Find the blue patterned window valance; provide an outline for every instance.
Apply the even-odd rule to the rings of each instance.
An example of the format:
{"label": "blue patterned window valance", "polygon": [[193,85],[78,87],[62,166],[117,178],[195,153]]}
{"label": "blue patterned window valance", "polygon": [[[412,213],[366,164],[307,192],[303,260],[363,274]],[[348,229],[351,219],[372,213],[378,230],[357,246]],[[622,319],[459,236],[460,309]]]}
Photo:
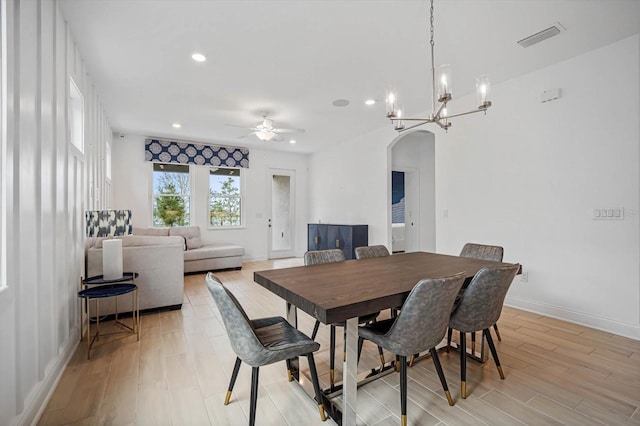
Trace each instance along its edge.
{"label": "blue patterned window valance", "polygon": [[145,160],[154,162],[219,166],[249,168],[249,150],[244,148],[208,145],[158,139],[147,138],[145,141]]}

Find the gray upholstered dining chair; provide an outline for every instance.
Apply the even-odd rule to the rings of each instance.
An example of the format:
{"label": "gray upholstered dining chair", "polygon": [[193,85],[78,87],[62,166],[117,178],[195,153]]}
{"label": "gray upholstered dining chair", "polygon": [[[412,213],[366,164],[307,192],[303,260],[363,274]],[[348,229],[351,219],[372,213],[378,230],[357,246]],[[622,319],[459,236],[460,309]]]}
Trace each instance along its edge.
{"label": "gray upholstered dining chair", "polygon": [[[374,245],[372,246],[363,246],[355,248],[355,255],[356,259],[365,259],[383,257],[391,255],[385,245]],[[379,345],[378,350],[379,356],[381,363],[381,371],[384,369],[385,361],[383,350]],[[391,308],[392,316],[397,316],[397,308]]]}
{"label": "gray upholstered dining chair", "polygon": [[324,411],[313,353],[319,349],[320,345],[293,327],[283,317],[273,317],[250,320],[240,304],[235,297],[211,271],[206,277],[207,286],[217,305],[224,323],[232,348],[237,356],[224,404],[228,404],[242,361],[252,366],[252,383],[251,390],[249,424],[254,426],[257,401],[259,367],[284,360],[288,360],[300,356],[307,356],[311,377],[320,414],[322,421],[326,419]]}
{"label": "gray upholstered dining chair", "polygon": [[[323,250],[307,251],[304,255],[304,264],[308,266],[313,265],[341,262],[346,260],[343,252],[338,249],[329,249]],[[346,331],[345,322],[330,324],[330,384],[332,388],[335,382],[335,335],[337,326],[344,327],[344,333],[345,351],[342,358],[346,358]],[[359,318],[359,324],[365,324],[375,321],[380,312],[376,312],[360,317]],[[316,320],[311,338],[315,340],[319,327],[320,321]],[[383,350],[379,349],[380,353]]]}
{"label": "gray upholstered dining chair", "polygon": [[472,243],[466,243],[460,253],[460,257],[462,257],[502,262],[504,252],[503,247],[482,244]]}
{"label": "gray upholstered dining chair", "polygon": [[[504,249],[503,247],[476,243],[466,243],[463,247],[459,256],[462,257],[491,261],[502,262]],[[476,334],[472,332],[471,339],[471,349],[472,353],[475,353],[476,339]],[[496,322],[493,326],[497,339],[501,341],[501,336]],[[447,349],[449,348],[451,340],[451,335],[452,331],[449,329],[447,337]],[[457,305],[459,300],[459,298],[454,305],[454,310]]]}
{"label": "gray upholstered dining chair", "polygon": [[391,255],[385,245],[373,245],[371,246],[364,246],[355,248],[355,253],[356,259],[363,259],[370,258],[385,257]]}
{"label": "gray upholstered dining chair", "polygon": [[424,351],[429,350],[449,404],[454,405],[435,347],[444,337],[451,313],[452,306],[465,278],[462,273],[453,276],[434,279],[423,279],[416,284],[405,301],[400,312],[397,317],[383,320],[359,328],[359,338],[369,340],[399,356],[400,372],[401,415],[402,425],[406,425],[407,373],[407,356]]}
{"label": "gray upholstered dining chair", "polygon": [[461,301],[451,315],[448,328],[458,330],[460,337],[461,392],[461,397],[466,399],[466,332],[474,333],[478,331],[482,331],[486,339],[501,379],[505,379],[489,328],[496,323],[501,313],[505,297],[512,282],[520,267],[519,263],[514,265],[491,268],[484,268],[478,271],[464,291]]}

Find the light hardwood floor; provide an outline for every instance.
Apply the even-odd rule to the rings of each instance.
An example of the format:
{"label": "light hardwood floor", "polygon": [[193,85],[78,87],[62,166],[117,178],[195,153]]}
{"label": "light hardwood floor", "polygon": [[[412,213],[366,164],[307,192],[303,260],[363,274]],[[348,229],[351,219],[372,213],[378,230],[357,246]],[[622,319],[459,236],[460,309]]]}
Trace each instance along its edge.
{"label": "light hardwood floor", "polygon": [[[503,341],[496,344],[507,380],[500,380],[492,360],[484,365],[469,360],[467,375],[468,398],[463,401],[459,396],[459,359],[457,352],[441,353],[440,357],[456,406],[449,407],[430,359],[424,359],[408,370],[408,423],[415,425],[518,425],[570,424],[575,425],[640,425],[640,342],[539,315],[505,307],[499,323]],[[223,401],[235,358],[214,303],[205,286],[203,274],[186,276],[184,305],[181,310],[143,315],[140,343],[131,336],[104,338],[95,345],[90,362],[86,360],[86,347],[81,343],[65,371],[38,425],[248,425],[250,367],[242,365],[230,405],[224,406]],[[295,384],[287,381],[284,362],[261,368],[257,418],[258,425],[331,425],[332,421],[320,422],[314,402]],[[284,314],[284,301],[253,282],[253,270],[302,265],[302,259],[245,263],[242,271],[226,271],[216,273],[238,298],[251,318]],[[399,425],[399,374],[390,374],[358,389],[359,425]],[[316,358],[322,383],[328,382],[328,327],[322,326],[317,337],[322,346]],[[375,367],[379,361],[375,347],[366,344],[360,364],[361,372]],[[314,321],[304,313],[299,313],[300,328],[310,335]],[[341,362],[337,362],[336,377],[340,377]],[[337,339],[339,355],[342,339]],[[301,367],[306,371],[307,365],[301,360]]]}

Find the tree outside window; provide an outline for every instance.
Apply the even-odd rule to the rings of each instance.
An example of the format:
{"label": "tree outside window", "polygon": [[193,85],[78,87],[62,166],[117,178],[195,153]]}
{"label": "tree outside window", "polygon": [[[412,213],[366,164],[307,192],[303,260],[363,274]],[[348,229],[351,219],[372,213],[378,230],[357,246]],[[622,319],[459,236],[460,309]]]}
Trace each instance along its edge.
{"label": "tree outside window", "polygon": [[241,213],[241,200],[240,169],[226,168],[214,168],[210,170],[209,187],[209,222],[212,227],[230,227],[241,226],[242,222]]}
{"label": "tree outside window", "polygon": [[153,163],[153,186],[154,190],[153,211],[153,225],[156,227],[162,227],[185,226],[190,224],[190,184],[189,165]]}

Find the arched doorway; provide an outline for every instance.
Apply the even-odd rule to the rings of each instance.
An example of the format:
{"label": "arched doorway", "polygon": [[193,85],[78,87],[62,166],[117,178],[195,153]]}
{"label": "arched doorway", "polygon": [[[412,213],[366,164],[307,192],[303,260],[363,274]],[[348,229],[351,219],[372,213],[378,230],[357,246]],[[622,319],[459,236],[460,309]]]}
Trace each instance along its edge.
{"label": "arched doorway", "polygon": [[[393,252],[435,251],[435,134],[424,130],[420,130],[409,133],[402,134],[389,144],[388,157],[388,208],[390,247]],[[396,172],[396,184],[395,189],[393,183],[392,172]],[[399,180],[403,180],[403,185],[398,184]]]}

